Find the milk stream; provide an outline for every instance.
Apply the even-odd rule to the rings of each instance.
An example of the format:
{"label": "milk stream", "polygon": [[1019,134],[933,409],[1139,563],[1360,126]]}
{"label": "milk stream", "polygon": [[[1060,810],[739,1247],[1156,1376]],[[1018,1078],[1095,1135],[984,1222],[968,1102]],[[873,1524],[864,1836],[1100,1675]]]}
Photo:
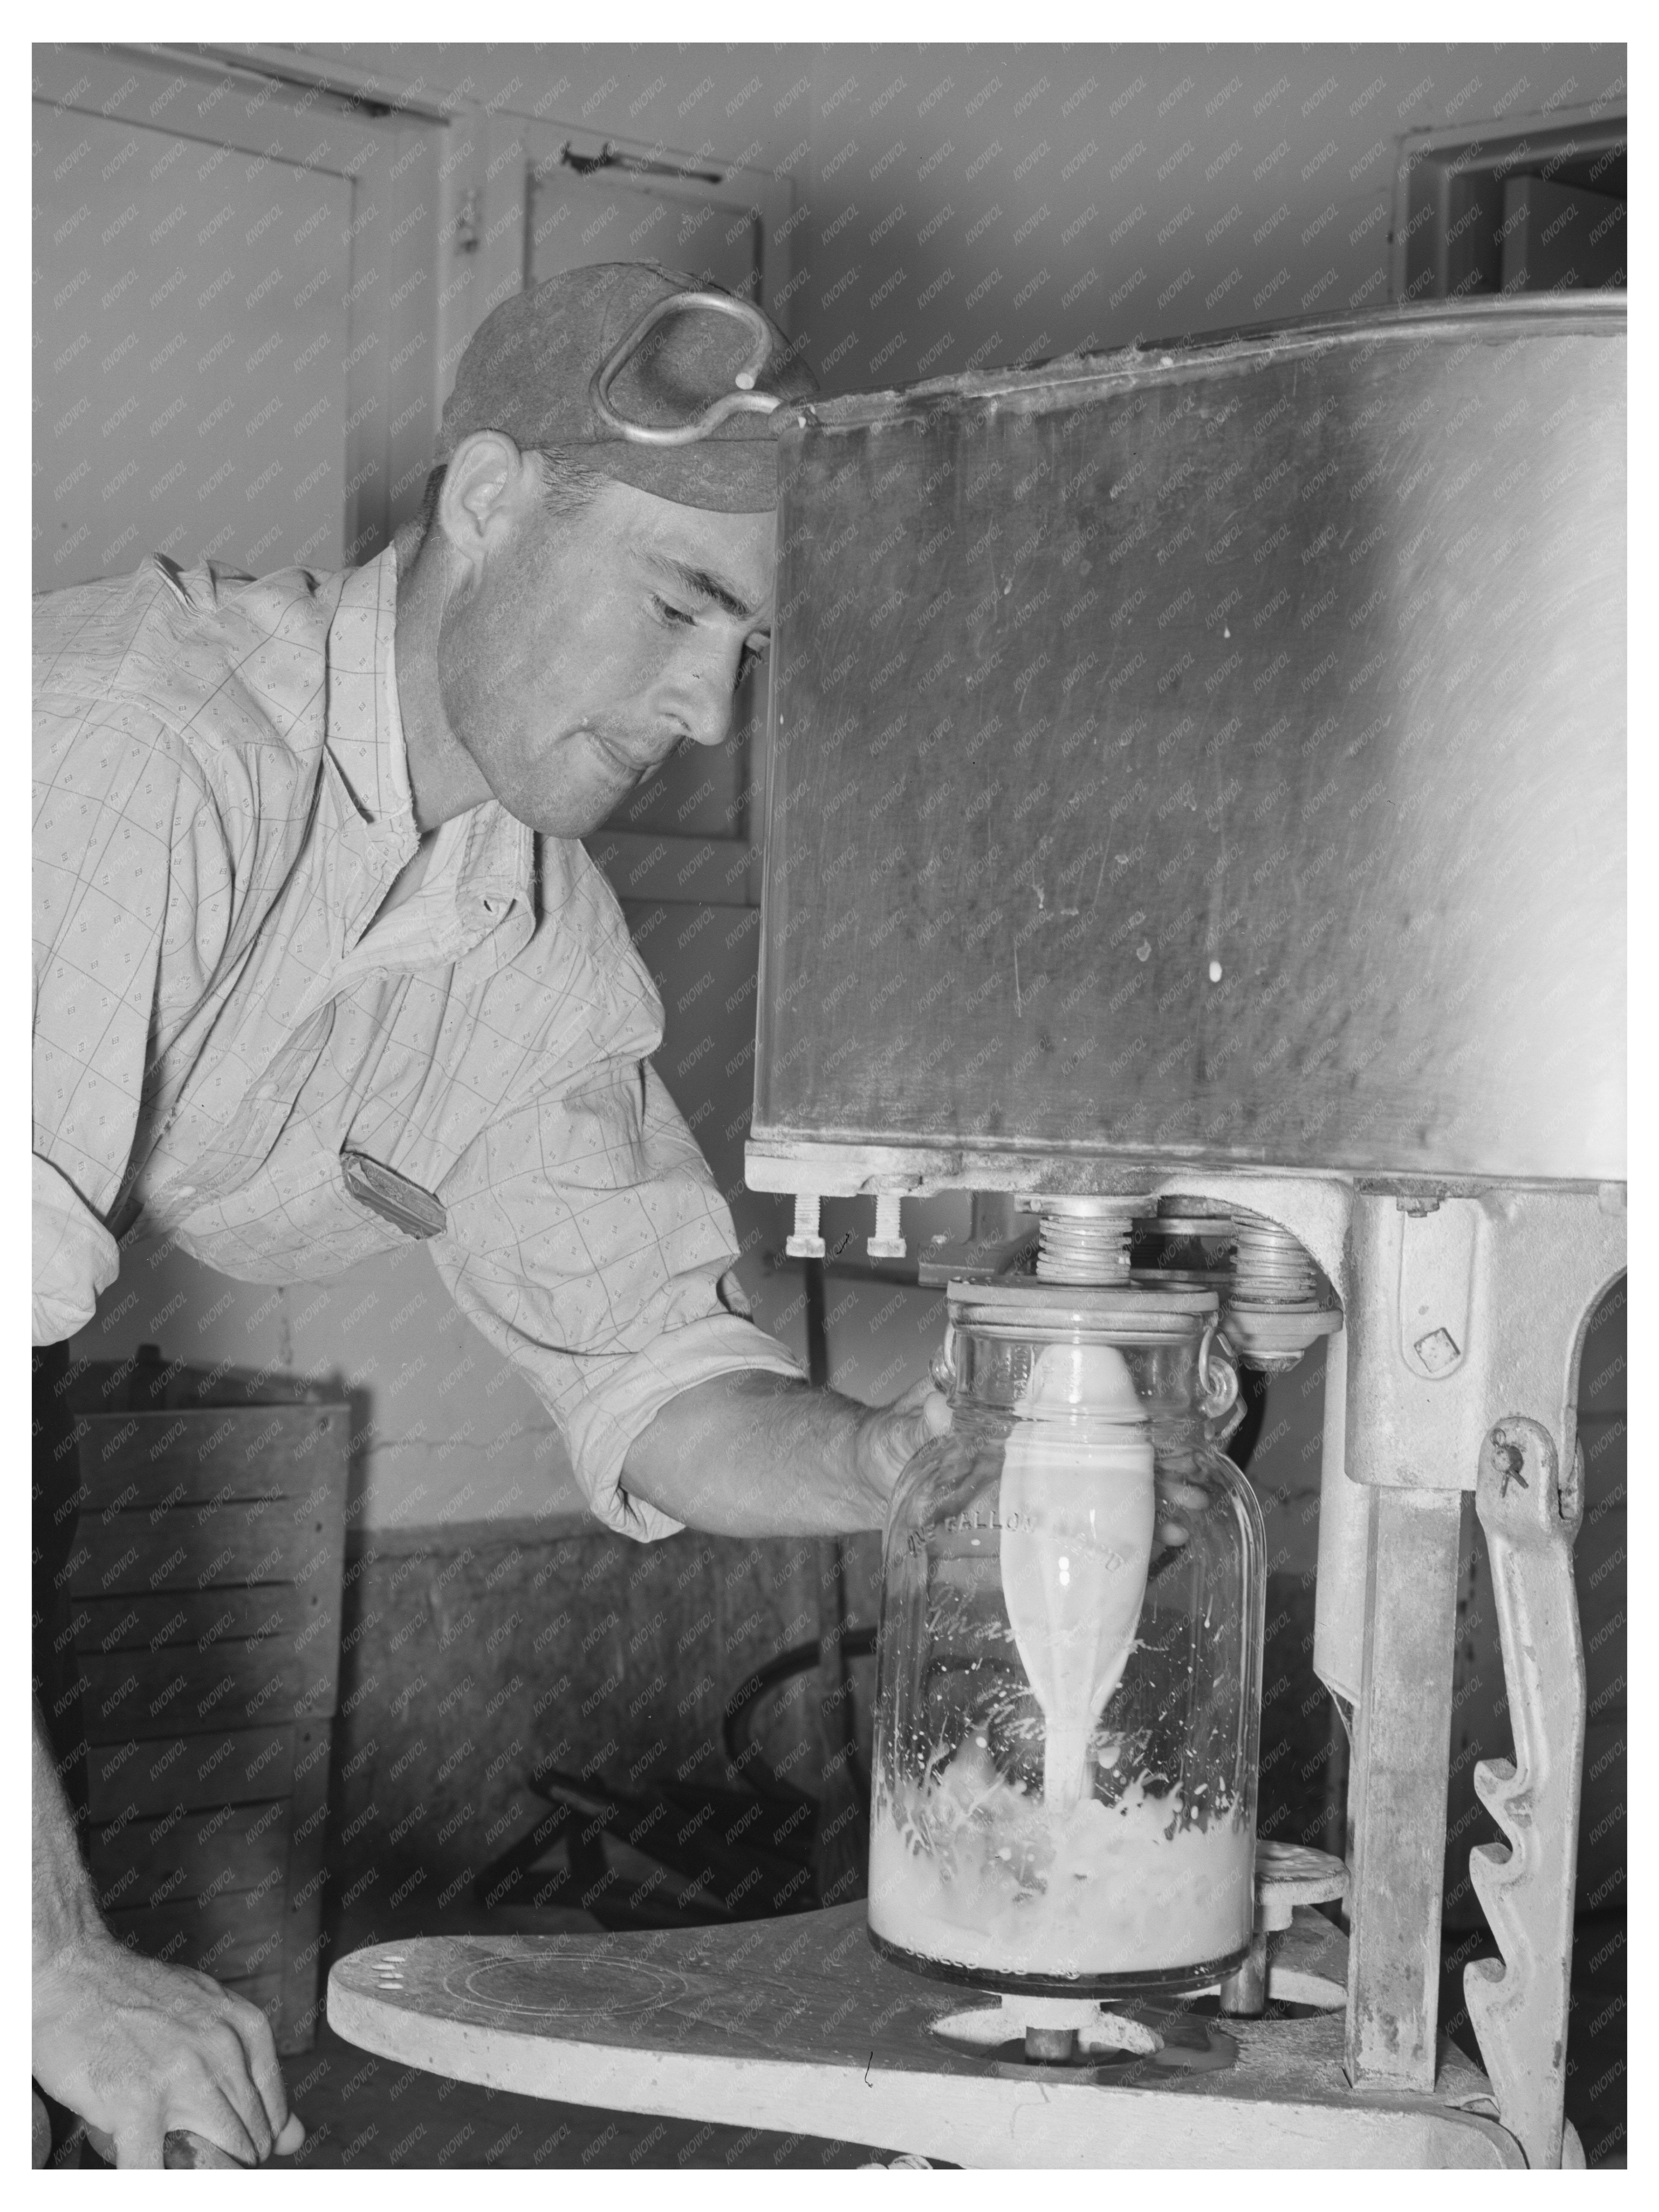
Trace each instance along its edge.
{"label": "milk stream", "polygon": [[1041,1350],[1022,1395],[1022,1409],[1060,1418],[1019,1422],[1006,1444],[1000,1491],[1000,1561],[1004,1598],[1019,1656],[1045,1719],[1043,1796],[1059,1812],[1077,1805],[1091,1788],[1090,1745],[1097,1719],[1118,1685],[1132,1650],[1144,1598],[1154,1524],[1153,1452],[1145,1416],[1122,1353],[1112,1346],[1055,1343]]}

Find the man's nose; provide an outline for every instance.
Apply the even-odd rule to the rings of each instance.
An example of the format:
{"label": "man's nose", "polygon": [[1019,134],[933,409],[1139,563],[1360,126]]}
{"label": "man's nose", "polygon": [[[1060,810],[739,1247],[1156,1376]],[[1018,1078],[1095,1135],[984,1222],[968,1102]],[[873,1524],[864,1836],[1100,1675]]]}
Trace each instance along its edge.
{"label": "man's nose", "polygon": [[729,734],[732,724],[732,701],[729,695],[718,695],[713,687],[704,685],[692,708],[686,715],[686,734],[694,743],[710,747],[723,744]]}
{"label": "man's nose", "polygon": [[724,744],[731,731],[734,705],[737,653],[724,655],[704,654],[681,669],[674,689],[673,712],[684,726],[684,734],[696,744],[711,747]]}

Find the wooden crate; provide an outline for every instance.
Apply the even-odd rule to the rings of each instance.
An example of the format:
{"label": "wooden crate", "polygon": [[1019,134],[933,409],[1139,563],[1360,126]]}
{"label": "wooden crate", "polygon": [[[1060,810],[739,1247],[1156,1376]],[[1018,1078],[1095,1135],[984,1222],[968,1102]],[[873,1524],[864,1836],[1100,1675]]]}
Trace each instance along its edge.
{"label": "wooden crate", "polygon": [[289,1377],[217,1374],[131,1363],[122,1369],[94,1364],[74,1379],[81,1487],[67,1596],[81,1686],[91,1871],[111,1927],[143,1953],[202,1968],[264,2008],[283,2052],[310,2047],[322,1970],[320,1930],[332,1716],[336,1709],[350,1413],[344,1402]]}

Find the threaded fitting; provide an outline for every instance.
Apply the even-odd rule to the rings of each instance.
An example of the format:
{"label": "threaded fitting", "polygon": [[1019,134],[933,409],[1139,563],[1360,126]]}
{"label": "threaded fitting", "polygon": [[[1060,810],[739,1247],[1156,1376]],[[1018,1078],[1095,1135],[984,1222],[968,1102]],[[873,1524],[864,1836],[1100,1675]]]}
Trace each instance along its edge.
{"label": "threaded fitting", "polygon": [[1300,1242],[1288,1231],[1248,1211],[1234,1209],[1233,1304],[1293,1308],[1316,1305],[1318,1299],[1318,1276],[1315,1262]]}
{"label": "threaded fitting", "polygon": [[1036,1198],[1026,1204],[1040,1218],[1036,1274],[1039,1281],[1083,1286],[1109,1285],[1129,1279],[1131,1229],[1134,1218],[1150,1210],[1146,1198]]}

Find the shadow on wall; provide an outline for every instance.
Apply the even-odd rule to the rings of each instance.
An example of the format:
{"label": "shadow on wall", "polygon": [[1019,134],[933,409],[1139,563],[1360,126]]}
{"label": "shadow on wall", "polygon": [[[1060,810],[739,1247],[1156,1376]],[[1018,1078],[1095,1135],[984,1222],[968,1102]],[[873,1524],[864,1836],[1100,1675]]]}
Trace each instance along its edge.
{"label": "shadow on wall", "polygon": [[[475,1527],[459,1545],[439,1532],[402,1539],[365,1535],[348,1566],[334,1784],[330,1794],[334,1901],[392,1909],[416,1892],[447,1905],[546,1811],[526,1782],[538,1764],[634,1790],[654,1777],[741,1787],[726,1759],[720,1727],[725,1704],[744,1678],[778,1652],[819,1636],[823,1561],[816,1539],[712,1539],[688,1532],[643,1548],[605,1531],[495,1534]],[[826,1757],[815,1677],[799,1675],[760,1710],[753,1737],[774,1774],[812,1795]],[[879,1540],[872,1534],[847,1544],[849,1619],[873,1622],[879,1595]],[[861,1692],[858,1728],[867,1764],[870,1713]]]}

